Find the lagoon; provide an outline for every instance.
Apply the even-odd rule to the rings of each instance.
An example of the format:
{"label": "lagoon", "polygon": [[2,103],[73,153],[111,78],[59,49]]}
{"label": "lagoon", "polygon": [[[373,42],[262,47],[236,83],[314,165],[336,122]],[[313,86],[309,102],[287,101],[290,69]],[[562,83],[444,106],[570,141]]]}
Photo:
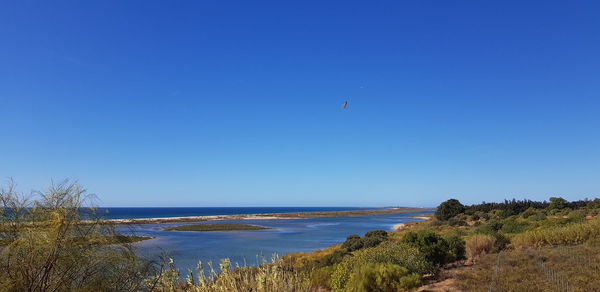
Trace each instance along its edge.
{"label": "lagoon", "polygon": [[[340,217],[312,218],[304,219],[269,219],[221,220],[204,222],[149,224],[122,226],[118,228],[122,233],[153,237],[153,239],[139,242],[134,245],[142,255],[155,258],[162,253],[166,253],[174,259],[176,265],[182,272],[195,268],[199,260],[205,263],[211,260],[216,266],[221,259],[228,258],[234,263],[253,265],[259,264],[262,256],[269,258],[274,254],[281,255],[296,252],[305,252],[325,248],[345,241],[346,237],[351,234],[363,235],[370,230],[381,229],[391,231],[396,224],[406,222],[423,220],[411,217],[429,213],[428,211],[413,213],[373,215],[374,216]],[[271,228],[266,230],[236,231],[193,232],[187,231],[168,231],[164,228],[190,224],[216,224],[251,224]]]}

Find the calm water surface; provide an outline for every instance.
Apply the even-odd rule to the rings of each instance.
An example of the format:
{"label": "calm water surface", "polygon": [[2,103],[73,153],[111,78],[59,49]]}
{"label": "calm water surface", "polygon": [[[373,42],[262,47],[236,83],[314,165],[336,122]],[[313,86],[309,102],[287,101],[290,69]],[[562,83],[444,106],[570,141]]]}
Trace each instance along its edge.
{"label": "calm water surface", "polygon": [[[156,256],[162,252],[168,252],[174,260],[178,268],[185,272],[188,268],[194,269],[198,261],[218,263],[219,259],[230,258],[235,263],[254,265],[257,261],[257,255],[263,255],[269,258],[273,254],[283,255],[287,253],[309,251],[325,248],[344,241],[348,235],[353,234],[363,235],[368,231],[376,229],[392,230],[393,225],[400,223],[419,220],[409,217],[427,212],[404,214],[390,214],[371,216],[299,219],[228,220],[188,223],[149,224],[120,227],[121,232],[145,236],[150,236],[156,238],[135,244],[139,251],[145,256]],[[210,224],[212,223],[232,223],[253,224],[271,228],[270,230],[242,231],[195,232],[191,231],[164,231],[164,227],[192,224]]]}

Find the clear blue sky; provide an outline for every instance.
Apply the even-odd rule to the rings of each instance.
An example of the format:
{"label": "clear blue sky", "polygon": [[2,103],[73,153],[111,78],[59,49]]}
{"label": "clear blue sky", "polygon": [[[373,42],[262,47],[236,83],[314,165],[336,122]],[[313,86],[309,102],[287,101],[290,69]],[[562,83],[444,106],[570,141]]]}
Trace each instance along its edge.
{"label": "clear blue sky", "polygon": [[[377,206],[390,205],[433,206],[452,196],[468,203],[516,198],[544,199],[556,194],[574,200],[600,194],[600,1],[319,1],[102,1],[5,1],[0,10],[0,179],[13,178],[24,192],[48,185],[51,179],[74,178],[100,197],[103,206]],[[351,102],[347,112],[340,109],[345,99]]]}

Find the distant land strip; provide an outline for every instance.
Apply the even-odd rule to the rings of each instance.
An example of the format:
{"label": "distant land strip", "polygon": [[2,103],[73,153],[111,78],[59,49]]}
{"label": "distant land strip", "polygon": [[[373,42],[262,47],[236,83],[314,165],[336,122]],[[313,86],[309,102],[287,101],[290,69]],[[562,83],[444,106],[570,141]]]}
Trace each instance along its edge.
{"label": "distant land strip", "polygon": [[401,207],[397,208],[390,208],[366,210],[336,211],[310,212],[282,213],[252,214],[226,215],[194,216],[175,217],[153,218],[141,218],[119,219],[109,219],[103,220],[104,223],[115,224],[154,224],[167,223],[194,222],[218,220],[236,220],[259,219],[304,219],[311,218],[334,217],[372,216],[374,215],[393,214],[412,213],[428,211],[435,212],[434,208],[408,208]]}
{"label": "distant land strip", "polygon": [[184,225],[168,227],[163,230],[170,231],[198,231],[202,232],[213,231],[240,231],[261,230],[265,230],[272,229],[265,227],[256,225],[242,224],[195,224],[191,225]]}

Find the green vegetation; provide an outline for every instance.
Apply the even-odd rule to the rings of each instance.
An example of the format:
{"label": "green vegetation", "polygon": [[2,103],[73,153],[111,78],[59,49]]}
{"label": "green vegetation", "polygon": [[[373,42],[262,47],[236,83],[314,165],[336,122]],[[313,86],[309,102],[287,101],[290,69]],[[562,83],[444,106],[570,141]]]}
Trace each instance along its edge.
{"label": "green vegetation", "polygon": [[[568,253],[543,246],[554,245],[577,252],[579,259],[594,259],[600,243],[600,225],[595,217],[598,213],[599,200],[570,202],[557,198],[552,198],[551,202],[511,201],[464,206],[457,199],[442,203],[432,220],[408,223],[402,230],[391,233],[381,230],[371,231],[364,236],[350,235],[344,243],[320,251],[287,255],[281,260],[254,269],[276,269],[277,274],[285,278],[289,287],[296,287],[295,291],[308,291],[319,289],[336,292],[355,291],[401,291],[414,289],[424,282],[435,285],[435,280],[450,276],[456,280],[450,287],[443,288],[450,290],[459,288],[465,291],[487,291],[491,286],[493,291],[546,291],[551,287],[569,288],[573,291],[590,291],[598,284],[596,280],[590,280],[595,274],[591,270],[579,271],[572,259],[567,260],[568,266],[561,262]],[[226,277],[227,281],[211,280],[210,288],[204,284],[196,284],[185,289],[194,290],[198,286],[203,287],[201,291],[224,291],[233,287],[244,287],[249,291],[258,286],[249,283],[259,278],[247,275],[249,268],[240,268],[222,275],[215,275],[216,279]],[[596,260],[587,263],[586,268],[597,272],[599,267]],[[275,275],[261,274],[270,282]],[[264,286],[259,291],[278,291]],[[555,266],[559,267],[564,275],[558,276]]]}
{"label": "green vegetation", "polygon": [[465,208],[458,200],[454,199],[450,199],[442,203],[438,208],[435,213],[435,217],[439,220],[445,221],[450,219],[455,216],[463,212],[464,212]]}
{"label": "green vegetation", "polygon": [[196,224],[192,225],[183,225],[165,228],[165,230],[172,231],[203,231],[201,232],[208,231],[230,231],[253,230],[265,230],[270,228],[255,225],[241,224]]}
{"label": "green vegetation", "polygon": [[528,231],[517,235],[512,238],[512,245],[517,248],[539,247],[548,246],[581,244],[595,239],[600,238],[600,224],[598,220],[593,220],[595,221],[580,223],[570,224],[562,227],[541,229]]}
{"label": "green vegetation", "polygon": [[[554,289],[565,291],[592,291],[600,285],[600,262],[597,256],[600,251],[600,199],[570,202],[560,198],[551,198],[550,202],[512,201],[465,206],[455,199],[443,202],[432,220],[407,223],[404,228],[396,232],[381,230],[370,231],[363,236],[351,235],[341,244],[310,253],[297,253],[271,259],[256,267],[233,265],[225,258],[216,269],[211,263],[199,263],[196,271],[182,272],[176,269],[172,260],[164,256],[160,264],[139,258],[129,244],[146,238],[117,234],[113,225],[96,218],[93,208],[84,208],[85,192],[78,184],[62,183],[42,192],[37,200],[28,201],[14,191],[12,185],[0,191],[0,285],[0,291],[194,291],[209,292],[242,291],[272,292],[279,291],[401,291],[414,289],[423,283],[435,286],[438,281],[449,277],[455,280],[446,290],[459,289],[463,291],[547,291]],[[266,229],[260,226],[240,224],[198,224],[172,227],[167,230],[201,231]]]}
{"label": "green vegetation", "polygon": [[111,225],[106,225],[94,217],[94,208],[82,208],[89,198],[85,194],[85,190],[75,183],[64,182],[50,187],[45,191],[39,193],[36,200],[29,200],[15,191],[14,184],[0,190],[0,224],[4,227],[0,231],[0,240],[4,245],[0,250],[0,291],[136,291],[150,288],[144,285],[144,279],[154,274],[152,263],[140,259],[128,244],[131,238],[120,236]]}
{"label": "green vegetation", "polygon": [[346,290],[358,292],[385,291],[400,291],[415,288],[419,286],[421,282],[421,277],[417,274],[411,273],[405,268],[401,266],[393,264],[377,264],[371,263],[357,268],[350,276]]}
{"label": "green vegetation", "polygon": [[600,246],[589,244],[571,246],[563,246],[547,248],[506,250],[500,254],[496,253],[484,255],[475,265],[463,267],[453,272],[453,276],[456,280],[456,286],[460,291],[469,292],[492,291],[530,291],[535,292],[558,291],[567,291],[580,292],[597,291],[600,286],[600,278],[598,274],[600,270],[600,262],[597,257],[600,252]]}

